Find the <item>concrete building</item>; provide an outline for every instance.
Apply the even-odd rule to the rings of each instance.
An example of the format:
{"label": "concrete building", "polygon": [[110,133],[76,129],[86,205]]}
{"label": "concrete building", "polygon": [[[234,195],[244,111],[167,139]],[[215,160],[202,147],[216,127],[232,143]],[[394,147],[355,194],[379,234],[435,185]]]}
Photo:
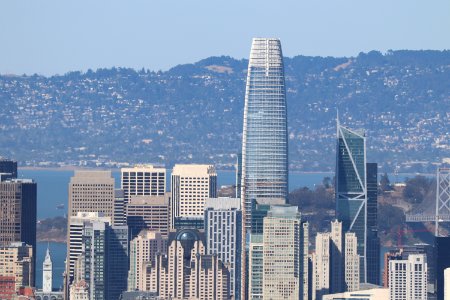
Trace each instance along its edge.
{"label": "concrete building", "polygon": [[312,290],[312,300],[321,300],[323,295],[329,294],[330,290],[330,262],[331,258],[330,255],[331,251],[330,246],[330,241],[331,237],[330,233],[317,233],[315,241],[315,253],[312,254],[313,275]]}
{"label": "concrete building", "polygon": [[[32,261],[33,267],[35,270],[36,241],[37,185],[32,179],[7,179],[0,182],[0,246],[9,246],[11,243],[22,242],[32,247],[33,251]],[[34,276],[30,285],[34,287]]]}
{"label": "concrete building", "polygon": [[389,300],[427,300],[427,269],[426,256],[422,254],[410,254],[407,260],[391,260],[389,263]]}
{"label": "concrete building", "polygon": [[338,293],[346,291],[345,287],[344,264],[344,237],[342,229],[342,222],[335,220],[331,222],[330,248],[330,293]]}
{"label": "concrete building", "polygon": [[69,200],[68,217],[76,216],[78,212],[98,212],[103,213],[105,217],[109,217],[113,218],[114,214],[114,206],[115,194],[114,187],[115,183],[110,171],[75,171],[74,176],[70,178],[69,189]]}
{"label": "concrete building", "polygon": [[[18,294],[20,289],[21,288],[34,286],[34,273],[33,254],[33,250],[31,246],[24,243],[16,242],[11,244],[8,246],[0,246],[0,294],[6,295],[11,293],[13,291]],[[9,299],[8,296],[1,296],[7,299]]]}
{"label": "concrete building", "polygon": [[147,229],[143,229],[130,243],[130,266],[128,274],[128,291],[138,290],[143,291],[151,290],[147,283],[145,269],[147,265],[155,262],[157,254],[163,254],[167,253],[167,240],[163,238],[160,232]]}
{"label": "concrete building", "polygon": [[248,263],[249,272],[248,291],[248,298],[251,300],[258,300],[263,299],[263,266],[264,268],[263,261],[264,249],[263,238],[263,234],[251,234],[249,246]]}
{"label": "concrete building", "polygon": [[230,288],[229,295],[235,299],[240,299],[240,276],[241,266],[240,262],[241,250],[242,219],[241,202],[240,198],[207,198],[205,205],[204,222],[205,226],[207,254],[212,255],[216,255],[228,269],[230,273]]}
{"label": "concrete building", "polygon": [[[345,235],[345,252],[344,256],[345,266],[343,274],[345,281],[345,291],[351,292],[354,291],[358,291],[360,287],[360,268],[359,264],[360,264],[359,256],[357,252],[357,239],[355,233],[351,232],[347,232]],[[335,267],[334,263],[332,267]]]}
{"label": "concrete building", "polygon": [[186,165],[178,164],[173,167],[171,178],[171,191],[172,195],[171,200],[171,211],[172,228],[175,228],[175,219],[180,217],[197,218],[203,220],[204,216],[204,206],[207,198],[213,198],[217,197],[217,176],[216,171],[213,165],[204,165],[196,164]]}
{"label": "concrete building", "polygon": [[164,196],[166,191],[166,169],[153,166],[154,165],[137,165],[131,168],[121,168],[121,187],[124,191],[124,198],[125,204],[128,203],[132,196]]}
{"label": "concrete building", "polygon": [[304,242],[302,238],[302,224],[298,207],[290,206],[272,206],[264,219],[263,242],[263,297],[269,299],[302,299],[303,295],[303,280],[308,278],[308,270],[304,270],[304,262],[307,258],[306,254],[302,252],[302,246]]}
{"label": "concrete building", "polygon": [[322,300],[352,300],[384,300],[389,299],[389,289],[385,288],[370,288],[372,289],[367,289],[350,292],[339,293],[324,295]]}
{"label": "concrete building", "polygon": [[444,300],[450,300],[450,268],[446,268],[444,271]]}
{"label": "concrete building", "polygon": [[187,229],[169,233],[169,246],[167,255],[159,254],[155,262],[148,266],[146,270],[146,275],[148,279],[151,292],[157,292],[159,296],[165,299],[211,299],[222,300],[229,299],[229,273],[227,269],[216,255],[206,255],[204,234],[196,230],[191,229]]}
{"label": "concrete building", "polygon": [[170,193],[166,193],[165,195],[159,196],[132,196],[126,206],[126,213],[127,225],[129,226],[131,234],[131,238],[134,238],[142,229],[147,229],[160,232],[163,237],[167,238],[170,227],[170,209],[169,205],[170,197]]}

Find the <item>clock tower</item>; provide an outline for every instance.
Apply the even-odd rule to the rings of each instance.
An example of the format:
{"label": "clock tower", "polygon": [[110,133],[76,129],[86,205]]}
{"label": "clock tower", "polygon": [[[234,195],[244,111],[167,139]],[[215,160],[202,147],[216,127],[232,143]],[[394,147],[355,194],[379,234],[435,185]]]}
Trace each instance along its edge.
{"label": "clock tower", "polygon": [[51,260],[49,248],[47,248],[45,259],[43,263],[43,292],[46,293],[51,293],[52,291],[52,262]]}

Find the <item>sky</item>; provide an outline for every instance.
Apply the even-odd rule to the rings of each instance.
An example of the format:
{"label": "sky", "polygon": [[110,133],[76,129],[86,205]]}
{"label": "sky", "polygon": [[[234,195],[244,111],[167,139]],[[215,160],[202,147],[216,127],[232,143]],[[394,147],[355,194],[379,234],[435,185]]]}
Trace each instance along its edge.
{"label": "sky", "polygon": [[113,0],[0,0],[0,74],[41,74],[47,76],[80,70],[115,67],[129,67],[137,69],[166,70],[179,64],[192,63],[210,56],[228,55],[239,59],[248,57],[252,37],[280,37],[285,56],[305,55],[318,56],[355,56],[362,52],[377,50],[384,52],[390,49],[430,49],[439,50],[450,49],[450,0],[442,0],[239,0],[125,0],[121,1]]}

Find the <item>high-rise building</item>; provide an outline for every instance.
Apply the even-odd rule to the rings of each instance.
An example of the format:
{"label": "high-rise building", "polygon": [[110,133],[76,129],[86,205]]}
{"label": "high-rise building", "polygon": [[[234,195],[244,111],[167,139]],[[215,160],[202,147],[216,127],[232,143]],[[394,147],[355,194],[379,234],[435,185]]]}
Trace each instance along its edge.
{"label": "high-rise building", "polygon": [[166,193],[166,195],[160,196],[132,196],[126,206],[126,214],[127,224],[130,230],[130,237],[133,238],[143,229],[147,229],[160,232],[163,237],[167,238],[168,236],[170,225],[170,210],[169,205],[170,193]]}
{"label": "high-rise building", "polygon": [[51,293],[52,291],[52,269],[53,271],[52,264],[49,247],[48,249],[47,247],[46,255],[43,264],[43,292],[46,293]]}
{"label": "high-rise building", "polygon": [[376,285],[380,285],[380,240],[378,236],[378,167],[377,163],[366,163],[367,196],[367,229],[366,256],[367,270],[366,274],[367,278],[367,283],[371,283]]}
{"label": "high-rise building", "polygon": [[69,203],[68,216],[76,216],[78,212],[98,212],[103,213],[105,217],[113,217],[114,213],[114,205],[115,197],[114,184],[114,179],[111,174],[111,171],[75,171],[74,176],[70,179],[69,188]]}
{"label": "high-rise building", "polygon": [[166,189],[166,169],[155,167],[152,165],[137,165],[132,168],[121,168],[121,187],[124,191],[124,197],[125,203],[128,203],[132,196],[164,196]]}
{"label": "high-rise building", "polygon": [[357,240],[356,236],[354,232],[347,232],[345,235],[345,252],[344,256],[345,266],[343,274],[345,282],[345,291],[355,291],[359,290],[360,286],[360,279],[359,256],[357,252]]}
{"label": "high-rise building", "polygon": [[313,272],[312,293],[312,300],[318,300],[322,299],[322,296],[328,294],[330,291],[330,262],[331,258],[330,243],[331,236],[330,233],[317,233],[315,241],[315,251],[312,255]]}
{"label": "high-rise building", "polygon": [[[0,246],[8,246],[12,243],[18,242],[22,242],[32,247],[33,251],[32,260],[32,269],[35,269],[36,243],[37,189],[37,185],[32,179],[8,179],[0,182]],[[32,286],[34,286],[34,277],[32,281]]]}
{"label": "high-rise building", "polygon": [[163,238],[160,232],[144,229],[130,242],[130,266],[128,274],[128,290],[131,291],[135,290],[146,291],[151,289],[145,277],[146,273],[144,271],[147,264],[154,264],[156,259],[156,254],[163,254],[167,253],[167,240]]}
{"label": "high-rise building", "polygon": [[248,288],[248,299],[253,300],[263,299],[263,266],[264,268],[263,261],[264,249],[263,238],[263,234],[251,234],[250,238],[248,258],[249,277]]}
{"label": "high-rise building", "polygon": [[388,288],[389,286],[389,262],[392,260],[401,260],[402,258],[402,254],[400,250],[397,250],[393,249],[395,250],[390,250],[384,254],[384,260],[383,279],[383,287]]}
{"label": "high-rise building", "polygon": [[[341,125],[338,118],[337,121],[336,175],[336,217],[343,223],[343,232],[355,232],[358,244],[357,248],[360,259],[360,282],[365,283],[371,281],[375,284],[379,284],[379,242],[377,234],[377,197],[376,193],[377,181],[377,169],[376,164],[366,164],[366,138],[364,132],[350,129]],[[370,270],[371,275],[367,275]]]}
{"label": "high-rise building", "polygon": [[264,220],[263,241],[263,292],[264,298],[273,299],[303,299],[303,280],[308,277],[308,270],[304,270],[304,261],[308,256],[302,252],[302,245],[304,242],[302,239],[302,224],[298,207],[290,206],[272,206]]}
{"label": "high-rise building", "polygon": [[213,198],[217,197],[217,176],[216,171],[213,165],[206,165],[192,164],[188,165],[176,164],[172,170],[171,181],[171,191],[172,195],[171,200],[171,219],[173,223],[171,228],[175,227],[176,218],[196,218],[203,221],[204,215],[204,206],[207,198]]}
{"label": "high-rise building", "polygon": [[115,189],[114,192],[114,211],[112,220],[113,224],[114,225],[118,225],[118,226],[122,225],[126,225],[126,206],[124,196],[124,191],[121,189]]}
{"label": "high-rise building", "polygon": [[450,268],[446,268],[444,271],[444,300],[450,300]]}
{"label": "high-rise building", "polygon": [[1,299],[11,299],[13,293],[19,293],[19,289],[25,287],[33,287],[34,283],[33,250],[31,246],[20,242],[14,242],[7,246],[0,246],[0,286],[4,291],[0,290]]}
{"label": "high-rise building", "polygon": [[[73,265],[74,280],[72,286],[78,286],[80,282],[85,281],[89,287],[89,296],[91,300],[119,299],[121,293],[127,289],[128,257],[128,230],[127,226],[112,226],[110,221],[94,215],[82,217],[81,213],[76,217],[71,217],[71,230],[78,224],[81,228],[81,239],[73,235],[69,236],[73,240],[80,240],[81,245],[81,249],[75,249],[78,254]],[[73,256],[73,248],[69,248],[70,255]]]}
{"label": "high-rise building", "polygon": [[217,255],[228,269],[230,273],[230,295],[235,299],[240,299],[240,279],[241,263],[240,265],[241,254],[242,214],[240,209],[241,205],[239,198],[207,198],[205,205],[205,221],[206,244],[207,254],[212,255]]}
{"label": "high-rise building", "polygon": [[241,198],[241,192],[242,174],[242,153],[238,153],[237,155],[236,168],[236,172],[235,193],[235,197],[237,198]]}
{"label": "high-rise building", "polygon": [[3,158],[0,157],[0,173],[12,174],[11,175],[11,177],[12,179],[17,178],[17,163],[18,162]]}
{"label": "high-rise building", "polygon": [[389,300],[427,300],[427,269],[426,256],[422,254],[410,254],[407,260],[391,260],[389,263]]}
{"label": "high-rise building", "polygon": [[435,240],[436,262],[436,291],[437,299],[443,299],[444,295],[444,286],[445,288],[444,279],[444,270],[450,267],[450,237],[436,237]]}
{"label": "high-rise building", "polygon": [[220,260],[217,255],[206,255],[204,234],[196,230],[190,229],[174,231],[169,234],[169,246],[167,255],[163,254],[157,255],[156,262],[149,264],[145,270],[147,279],[151,288],[150,292],[157,292],[160,297],[164,299],[213,299],[222,300],[229,299],[229,274],[228,270]]}
{"label": "high-rise building", "polygon": [[330,293],[338,293],[346,291],[344,286],[345,282],[344,269],[344,243],[345,245],[344,237],[342,229],[342,223],[337,220],[331,222],[330,248]]}
{"label": "high-rise building", "polygon": [[[242,163],[242,170],[241,193],[243,217],[243,237],[251,230],[252,200],[257,200],[261,198],[270,199],[281,199],[286,200],[288,193],[288,149],[286,100],[283,58],[280,40],[275,38],[253,38],[248,67],[246,86],[243,122]],[[242,266],[241,274],[242,298],[245,299],[246,288],[246,263],[245,251],[242,251]],[[242,249],[246,249],[246,238],[243,238],[243,243]]]}
{"label": "high-rise building", "polygon": [[76,216],[69,217],[68,240],[66,265],[66,272],[68,276],[68,283],[71,283],[74,278],[75,267],[75,263],[82,253],[83,249],[83,242],[84,228],[93,222],[104,223],[111,223],[111,217],[105,217],[103,213],[93,212],[86,213],[78,212]]}

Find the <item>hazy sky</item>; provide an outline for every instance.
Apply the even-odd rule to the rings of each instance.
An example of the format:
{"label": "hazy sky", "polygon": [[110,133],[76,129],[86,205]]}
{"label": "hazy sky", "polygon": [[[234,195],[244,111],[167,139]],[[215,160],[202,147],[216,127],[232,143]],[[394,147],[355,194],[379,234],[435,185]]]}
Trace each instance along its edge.
{"label": "hazy sky", "polygon": [[310,55],[355,56],[361,51],[397,49],[450,49],[450,0],[242,0],[219,1],[215,0],[129,0],[123,1],[107,0],[0,0],[0,73],[27,74],[35,73],[48,75],[75,70],[84,70],[115,66],[164,70],[181,63],[190,63],[214,55],[228,55],[238,58],[245,58],[249,54],[251,38],[257,36],[280,37],[285,56]]}

